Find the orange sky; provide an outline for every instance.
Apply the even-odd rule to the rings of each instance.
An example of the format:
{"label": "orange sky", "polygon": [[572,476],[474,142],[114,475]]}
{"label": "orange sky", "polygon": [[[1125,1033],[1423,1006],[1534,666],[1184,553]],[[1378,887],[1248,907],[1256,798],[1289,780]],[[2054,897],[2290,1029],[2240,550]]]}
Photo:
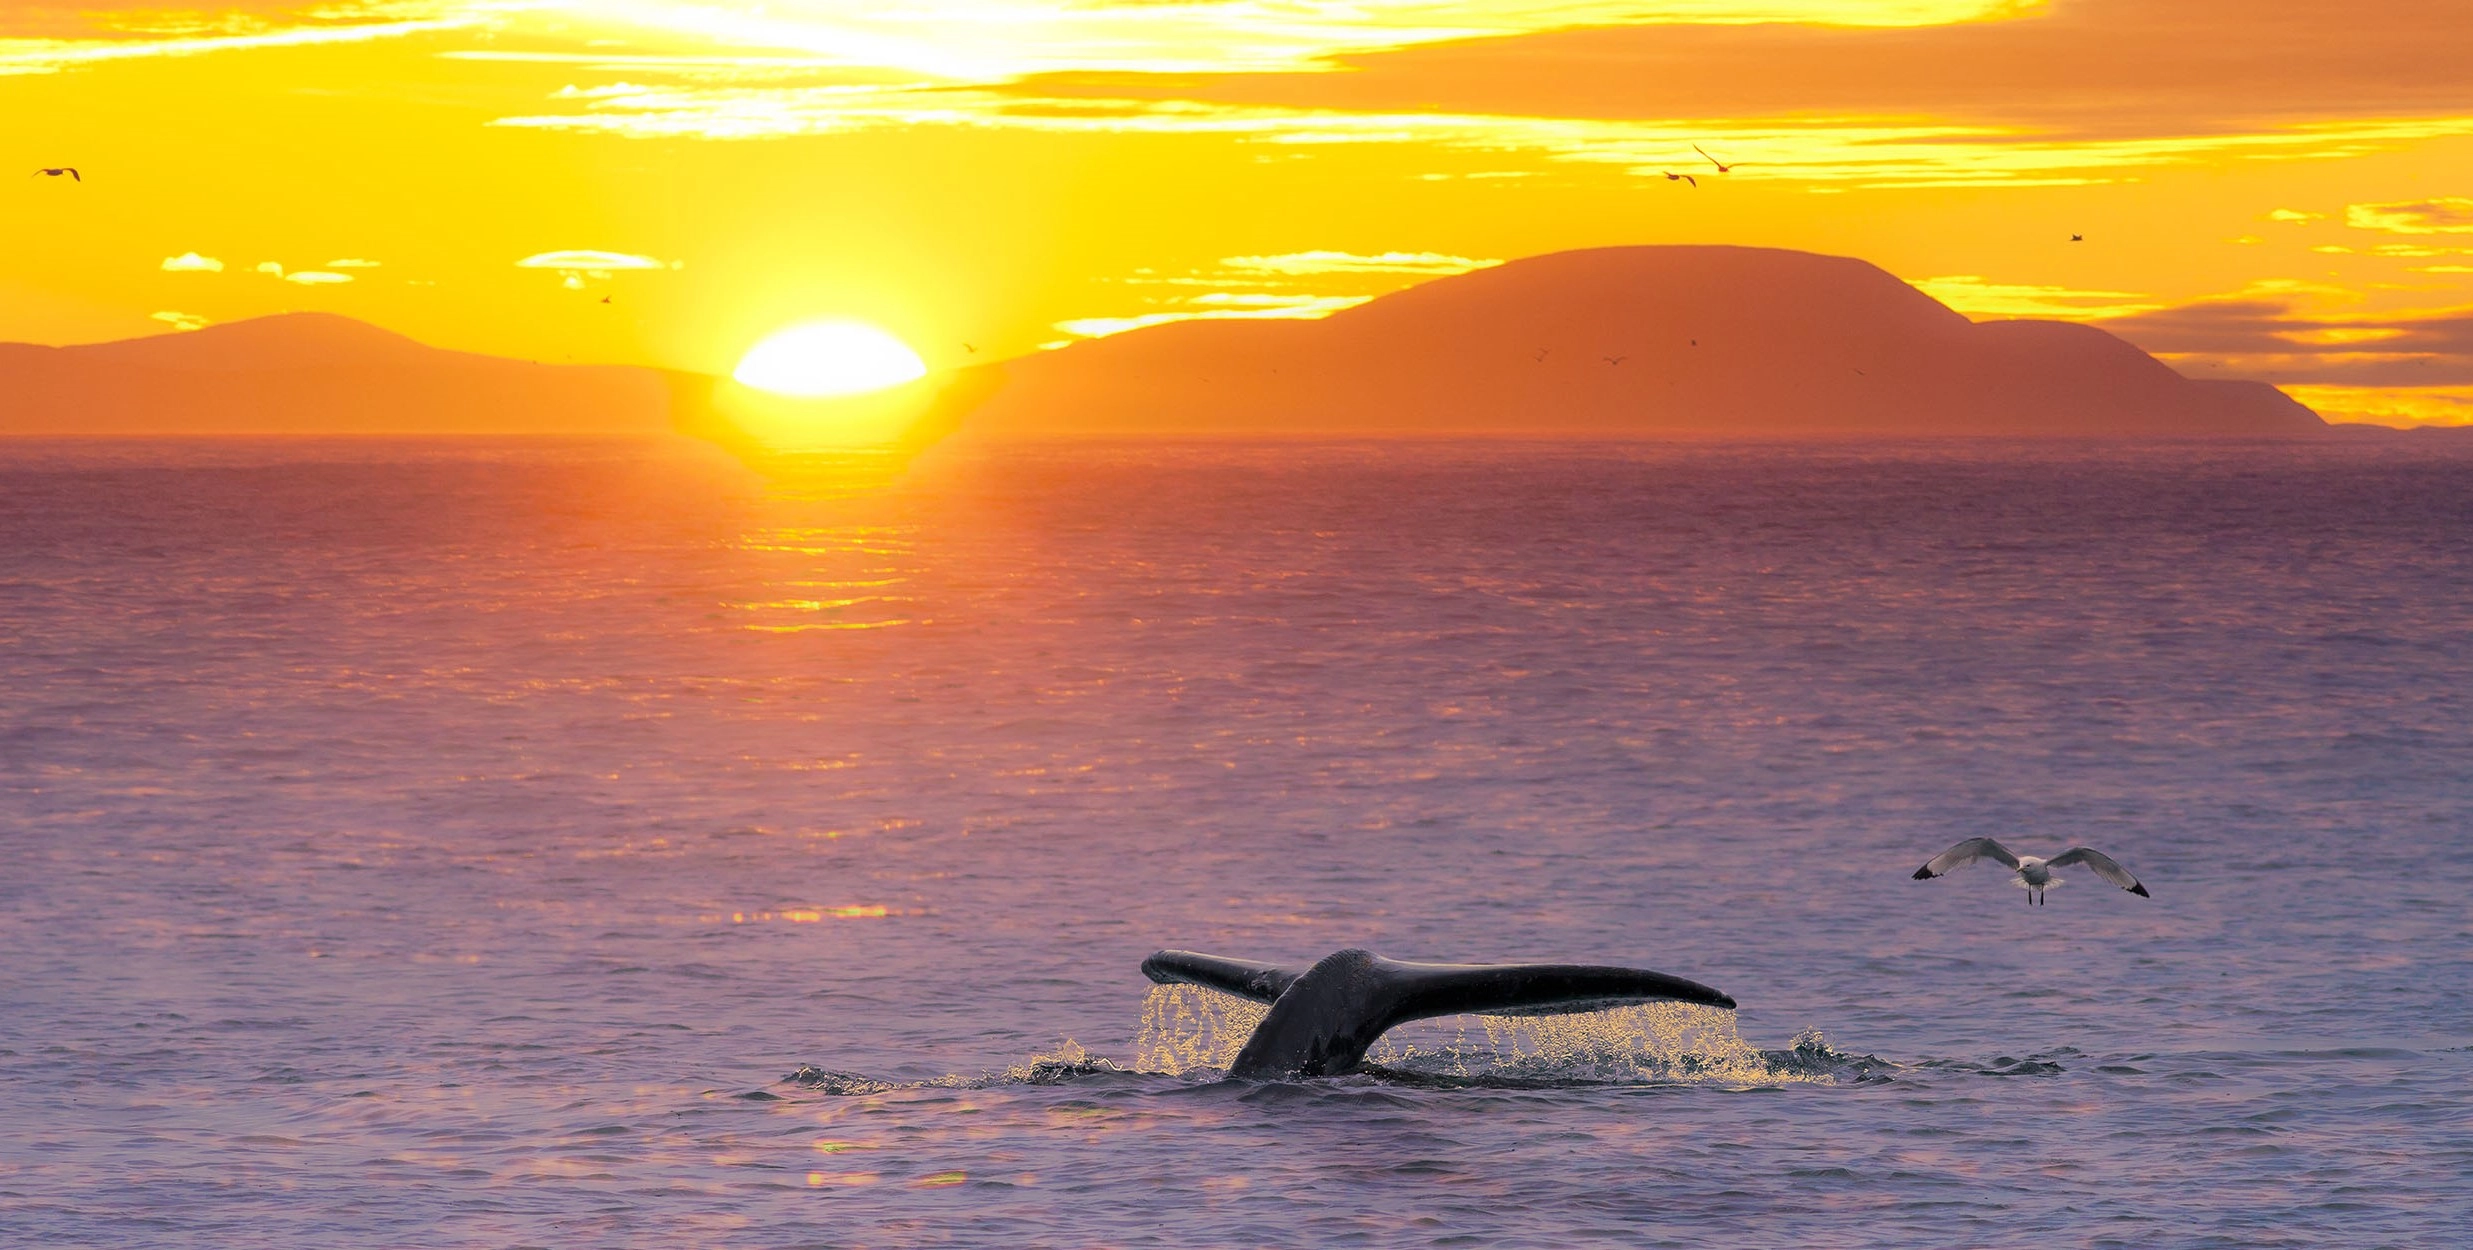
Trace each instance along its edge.
{"label": "orange sky", "polygon": [[[0,144],[22,169],[75,164],[87,180],[0,176],[0,341],[91,342],[293,309],[339,311],[445,346],[537,359],[646,363],[724,373],[765,332],[808,317],[853,317],[887,327],[940,367],[1176,316],[1305,315],[1486,261],[1606,243],[1725,242],[1804,248],[1870,259],[1970,314],[2092,317],[2197,376],[2271,379],[2334,418],[2473,423],[2473,83],[2460,61],[2473,25],[2460,0],[2333,6],[2313,0],[1780,0],[1148,3],[1143,0],[951,0],[886,8],[857,0],[390,0],[257,3],[205,9],[0,3]],[[1741,166],[1722,175],[1692,145]]]}

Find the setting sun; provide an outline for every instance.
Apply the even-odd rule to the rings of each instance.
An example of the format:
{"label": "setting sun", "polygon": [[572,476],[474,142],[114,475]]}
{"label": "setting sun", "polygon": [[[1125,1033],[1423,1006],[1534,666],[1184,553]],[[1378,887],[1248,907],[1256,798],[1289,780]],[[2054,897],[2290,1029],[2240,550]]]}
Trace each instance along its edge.
{"label": "setting sun", "polygon": [[731,376],[739,383],[755,389],[802,399],[853,395],[884,389],[924,377],[927,369],[919,356],[899,339],[869,324],[849,321],[825,321],[795,325],[768,336],[745,354]]}

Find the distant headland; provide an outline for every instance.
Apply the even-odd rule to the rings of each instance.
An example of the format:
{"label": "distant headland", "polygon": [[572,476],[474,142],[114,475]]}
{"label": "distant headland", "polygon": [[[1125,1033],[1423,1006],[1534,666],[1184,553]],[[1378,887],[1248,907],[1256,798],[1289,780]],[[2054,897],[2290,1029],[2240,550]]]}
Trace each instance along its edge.
{"label": "distant headland", "polygon": [[2047,321],[1973,321],[1863,260],[1775,249],[1726,246],[1638,246],[1558,252],[1421,284],[1318,321],[1190,321],[1161,325],[1006,363],[1007,385],[970,415],[964,429],[987,435],[1541,436],[1810,438],[1888,436],[2277,436],[2327,432],[2318,415],[2265,383],[2189,380],[2125,341],[2093,326]]}
{"label": "distant headland", "polygon": [[291,313],[130,340],[68,347],[0,343],[0,434],[77,436],[266,434],[303,435],[641,434],[667,432],[672,426],[671,378],[658,370],[617,366],[553,365],[440,349],[350,318],[324,313]]}
{"label": "distant headland", "polygon": [[[1726,246],[1638,246],[1559,252],[1420,284],[1318,321],[1188,320],[949,374],[927,423],[975,437],[1528,437],[1789,439],[1935,436],[2118,437],[2299,436],[2331,431],[2317,415],[2266,383],[2192,380],[2096,326],[2033,320],[1973,322],[1877,267],[1858,260],[1785,250]],[[551,365],[443,350],[338,315],[289,314],[146,338],[62,348],[0,343],[0,435],[419,434],[694,434],[726,443],[741,435],[715,414],[715,377],[627,366]]]}

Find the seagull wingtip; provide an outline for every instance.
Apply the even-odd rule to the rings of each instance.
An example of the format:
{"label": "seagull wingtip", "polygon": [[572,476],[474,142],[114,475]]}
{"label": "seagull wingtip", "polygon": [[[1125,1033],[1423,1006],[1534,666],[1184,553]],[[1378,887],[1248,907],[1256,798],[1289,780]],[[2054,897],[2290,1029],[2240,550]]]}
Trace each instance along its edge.
{"label": "seagull wingtip", "polygon": [[1911,879],[1919,880],[1930,879],[1936,876],[1927,865],[1917,869],[1912,875]]}
{"label": "seagull wingtip", "polygon": [[2152,897],[2149,891],[2141,884],[2135,884],[2130,887],[2130,892],[2142,897]]}

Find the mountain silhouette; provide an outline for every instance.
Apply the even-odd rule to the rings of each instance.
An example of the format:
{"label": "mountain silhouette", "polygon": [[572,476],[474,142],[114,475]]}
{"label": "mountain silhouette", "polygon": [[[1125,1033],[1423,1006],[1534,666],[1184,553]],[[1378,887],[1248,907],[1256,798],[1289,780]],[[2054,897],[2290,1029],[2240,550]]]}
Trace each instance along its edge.
{"label": "mountain silhouette", "polygon": [[[2288,435],[2327,431],[2316,415],[2264,383],[2191,380],[2095,326],[2043,321],[1974,322],[1862,261],[1775,249],[1657,245],[1554,253],[1414,286],[1319,321],[1187,321],[1158,326],[950,375],[913,433],[922,442],[955,427],[986,436],[1522,436],[1811,438],[1933,435],[2134,436]],[[631,366],[553,365],[445,350],[343,316],[299,312],[117,342],[68,347],[0,343],[0,434],[646,434],[678,430],[736,447],[749,438],[716,408],[721,378]]]}
{"label": "mountain silhouette", "polygon": [[350,318],[320,313],[292,313],[130,340],[68,347],[0,343],[0,434],[105,435],[154,434],[646,434],[672,429],[672,397],[682,376],[636,367],[552,365],[439,349]]}
{"label": "mountain silhouette", "polygon": [[1776,249],[1724,246],[1639,246],[1560,252],[1424,283],[1318,321],[1195,320],[1160,325],[1005,363],[1007,384],[966,418],[963,429],[990,436],[1197,434],[1223,436],[1411,435],[1701,437],[2286,435],[2326,431],[2317,415],[2264,383],[2189,380],[2125,341],[2093,326],[2045,321],[1971,321],[1882,270],[1859,260]]}

